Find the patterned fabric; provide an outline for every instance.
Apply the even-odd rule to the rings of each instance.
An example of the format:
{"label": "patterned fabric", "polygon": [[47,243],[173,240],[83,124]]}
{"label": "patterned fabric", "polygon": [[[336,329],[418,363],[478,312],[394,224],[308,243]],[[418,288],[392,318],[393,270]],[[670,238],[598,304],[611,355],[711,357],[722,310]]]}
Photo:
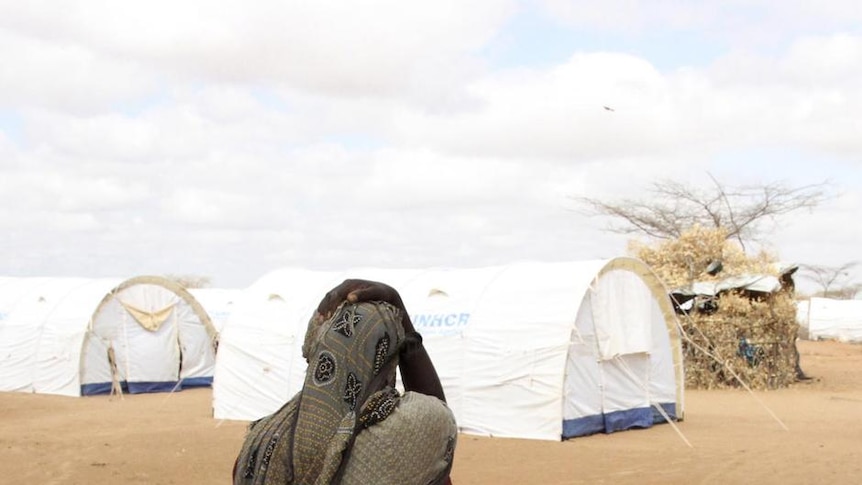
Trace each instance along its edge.
{"label": "patterned fabric", "polygon": [[252,423],[249,427],[245,441],[235,464],[234,471],[234,484],[254,485],[285,484],[293,483],[293,470],[291,456],[291,446],[292,430],[295,423],[299,394],[296,396],[275,413]]}
{"label": "patterned fabric", "polygon": [[435,397],[413,392],[406,392],[392,412],[385,420],[370,427],[358,434],[344,472],[343,485],[374,485],[436,484],[441,483],[449,475],[457,438],[457,426],[453,415],[445,404]]}
{"label": "patterned fabric", "polygon": [[365,403],[359,416],[359,423],[362,428],[367,428],[384,420],[394,411],[400,400],[400,396],[397,390],[388,386],[386,389],[377,392],[371,395]]}
{"label": "patterned fabric", "polygon": [[[346,450],[353,437],[357,421],[356,412],[367,396],[382,389],[394,379],[398,345],[405,338],[397,310],[390,305],[381,303],[363,303],[356,305],[342,305],[323,326],[324,330],[316,333],[317,340],[309,345],[307,359],[315,365],[315,371],[306,377],[298,412],[293,449],[294,476],[298,483],[329,483],[340,465],[339,454]],[[376,385],[371,382],[381,371],[388,374],[379,377]],[[386,362],[391,364],[388,368],[384,368]]]}
{"label": "patterned fabric", "polygon": [[310,321],[302,352],[309,364],[303,390],[275,413],[254,423],[250,427],[234,468],[234,483],[246,485],[293,484],[436,484],[447,477],[451,466],[457,432],[453,415],[443,402],[436,398],[410,392],[401,397],[394,387],[397,356],[405,337],[397,310],[386,303],[363,303],[354,305],[342,305],[327,322]]}

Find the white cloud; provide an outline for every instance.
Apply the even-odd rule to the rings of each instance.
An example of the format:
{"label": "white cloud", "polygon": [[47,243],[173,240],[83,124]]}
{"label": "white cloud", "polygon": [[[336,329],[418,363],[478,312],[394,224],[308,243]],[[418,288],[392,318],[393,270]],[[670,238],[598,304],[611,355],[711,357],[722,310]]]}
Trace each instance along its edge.
{"label": "white cloud", "polygon": [[[4,57],[13,71],[24,70],[24,74],[5,81],[12,87],[34,96],[43,91],[70,94],[75,89],[61,90],[53,85],[57,79],[47,75],[52,63],[67,65],[67,75],[79,73],[94,77],[92,84],[96,88],[125,87],[122,75],[146,70],[146,76],[166,80],[273,84],[340,97],[363,96],[390,96],[412,92],[421,97],[443,98],[461,77],[456,72],[470,73],[474,52],[481,48],[513,11],[513,2],[485,0],[465,3],[449,0],[422,4],[380,0],[347,3],[327,0],[312,3],[269,1],[250,3],[233,0],[176,2],[163,0],[133,4],[81,0],[65,2],[61,8],[48,2],[1,3],[0,27],[28,39],[29,55]],[[47,82],[25,89],[25,84],[42,78]],[[102,72],[94,72],[93,64],[106,63]],[[35,68],[26,69],[28,58],[37,60]],[[116,84],[104,79],[113,72]],[[77,87],[87,84],[86,78]]]}
{"label": "white cloud", "polygon": [[613,0],[602,2],[595,2],[572,0],[541,0],[540,3],[558,20],[579,28],[606,30],[617,32],[641,31],[650,28],[660,27],[681,28],[693,28],[706,24],[709,20],[717,18],[721,9],[707,2],[689,3],[661,1],[627,0]]}
{"label": "white cloud", "polygon": [[862,38],[844,35],[822,38],[804,38],[792,45],[787,55],[773,59],[732,53],[703,70],[687,69],[662,74],[642,58],[610,53],[577,54],[563,64],[547,70],[533,69],[491,74],[468,87],[476,102],[458,113],[431,114],[413,111],[404,112],[397,125],[398,135],[408,144],[433,144],[452,153],[541,158],[550,157],[579,162],[600,158],[645,157],[668,157],[685,152],[707,154],[733,146],[783,144],[819,149],[850,157],[859,152],[860,137],[852,135],[862,130],[855,114],[862,110],[862,97],[854,87],[862,82]]}
{"label": "white cloud", "polygon": [[619,54],[576,54],[566,63],[547,70],[532,70],[520,69],[488,76],[469,86],[469,91],[476,101],[462,112],[434,114],[409,111],[398,124],[400,135],[410,144],[434,144],[445,150],[473,155],[490,154],[497,156],[541,159],[548,157],[582,161],[593,158],[631,156],[640,153],[661,153],[676,137],[678,118],[671,108],[672,96],[667,81],[649,63],[635,57]]}
{"label": "white cloud", "polygon": [[158,76],[127,60],[120,58],[113,58],[79,45],[53,42],[42,38],[15,34],[0,27],[0,57],[3,61],[3,67],[0,71],[0,108],[27,109],[38,107],[66,110],[81,113],[91,113],[97,110],[107,109],[120,102],[145,96],[157,89]]}
{"label": "white cloud", "polygon": [[862,14],[853,0],[825,0],[815,3],[804,0],[791,0],[778,3],[771,0],[708,0],[696,2],[682,2],[670,0],[611,0],[600,2],[584,0],[539,0],[539,3],[554,20],[575,28],[588,31],[605,31],[625,35],[676,32],[696,32],[705,37],[723,41],[738,48],[767,47],[780,46],[800,33],[815,34],[858,29]]}
{"label": "white cloud", "polygon": [[[9,60],[0,74],[0,111],[13,113],[1,126],[0,161],[0,203],[20,209],[0,214],[7,260],[0,273],[106,275],[153,273],[200,273],[215,277],[217,284],[241,285],[282,264],[329,267],[364,265],[479,265],[522,259],[582,259],[622,254],[626,237],[600,232],[605,223],[576,213],[572,196],[638,198],[650,180],[670,177],[700,184],[707,169],[718,172],[729,185],[790,177],[793,182],[836,178],[848,195],[776,236],[780,249],[794,259],[817,259],[824,250],[836,260],[850,255],[861,235],[851,221],[862,202],[849,173],[858,169],[862,127],[854,114],[862,110],[862,37],[846,33],[798,36],[773,53],[737,48],[705,67],[660,71],[650,59],[614,52],[579,52],[555,66],[490,70],[481,57],[515,7],[488,2],[405,5],[397,2],[317,3],[160,2],[137,5],[70,1],[61,8],[47,2],[0,3],[0,42],[0,52]],[[706,6],[644,8],[645,3],[611,2],[625,28],[651,29],[660,24],[693,31],[714,18]],[[580,22],[606,15],[606,4],[553,3],[552,7]],[[732,6],[719,17],[725,23],[745,13]],[[775,153],[800,154],[792,167]],[[736,153],[748,158],[724,170]]]}
{"label": "white cloud", "polygon": [[862,98],[854,87],[862,81],[862,38],[839,34],[834,36],[802,38],[793,44],[787,54],[778,58],[768,58],[746,55],[729,55],[704,72],[684,72],[679,75],[685,94],[682,100],[690,107],[703,113],[703,124],[690,124],[695,140],[698,133],[712,134],[714,139],[724,139],[723,144],[776,144],[821,150],[857,159],[861,141],[852,133],[859,133],[862,128],[855,115],[862,107]]}

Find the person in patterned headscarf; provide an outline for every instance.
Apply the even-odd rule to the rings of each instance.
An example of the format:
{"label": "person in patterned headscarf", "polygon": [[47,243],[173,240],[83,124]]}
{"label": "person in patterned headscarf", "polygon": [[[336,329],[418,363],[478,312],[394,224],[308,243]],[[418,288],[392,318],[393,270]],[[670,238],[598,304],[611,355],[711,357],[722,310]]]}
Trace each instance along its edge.
{"label": "person in patterned headscarf", "polygon": [[[326,294],[309,323],[303,346],[303,354],[309,364],[302,390],[276,413],[252,423],[234,467],[233,479],[235,485],[298,484],[448,484],[457,436],[457,428],[435,369],[397,291],[382,283],[364,280],[347,280]],[[395,366],[400,368],[405,391],[403,395],[395,388]]]}

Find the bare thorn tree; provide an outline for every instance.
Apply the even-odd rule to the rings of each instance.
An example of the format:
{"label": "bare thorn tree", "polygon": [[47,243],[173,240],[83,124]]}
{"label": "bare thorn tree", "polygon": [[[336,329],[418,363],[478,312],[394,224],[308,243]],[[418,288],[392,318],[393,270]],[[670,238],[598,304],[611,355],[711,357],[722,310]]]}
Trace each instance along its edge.
{"label": "bare thorn tree", "polygon": [[756,241],[762,229],[761,223],[801,209],[811,209],[827,199],[828,182],[792,187],[778,182],[760,185],[731,187],[720,182],[709,173],[712,182],[710,187],[694,187],[670,180],[654,181],[645,199],[624,199],[612,202],[590,197],[573,197],[585,210],[586,214],[610,217],[619,223],[608,225],[609,231],[626,234],[641,234],[660,239],[676,239],[685,231],[695,226],[722,228],[726,230],[728,239],[736,239],[744,249],[746,241]]}
{"label": "bare thorn tree", "polygon": [[799,267],[803,270],[802,276],[812,281],[818,285],[820,290],[820,296],[841,299],[847,299],[852,298],[859,289],[860,285],[856,284],[850,284],[850,270],[859,265],[859,261],[852,261],[839,266],[809,265],[802,265]]}

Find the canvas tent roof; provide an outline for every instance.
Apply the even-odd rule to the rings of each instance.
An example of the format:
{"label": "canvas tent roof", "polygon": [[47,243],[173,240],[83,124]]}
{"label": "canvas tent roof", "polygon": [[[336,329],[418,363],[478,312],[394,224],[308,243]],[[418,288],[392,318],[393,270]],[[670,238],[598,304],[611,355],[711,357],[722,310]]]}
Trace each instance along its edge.
{"label": "canvas tent roof", "polygon": [[216,334],[202,307],[183,289],[171,281],[158,277],[138,277],[133,279],[29,278],[0,279],[0,390],[57,394],[73,396],[92,393],[110,392],[115,374],[108,360],[108,349],[113,348],[117,376],[131,393],[171,389],[181,380],[190,385],[211,383],[214,360],[212,342]]}
{"label": "canvas tent roof", "polygon": [[565,437],[652,425],[659,421],[657,408],[674,418],[683,416],[683,372],[679,333],[666,290],[643,262],[623,257],[611,260],[557,263],[523,263],[475,269],[387,269],[365,268],[333,273],[286,268],[264,276],[245,291],[237,302],[221,337],[214,382],[214,417],[252,420],[273,412],[301,388],[306,364],[301,355],[301,346],[308,319],[324,293],[348,277],[383,281],[398,289],[437,369],[462,432],[488,435],[558,440]]}

